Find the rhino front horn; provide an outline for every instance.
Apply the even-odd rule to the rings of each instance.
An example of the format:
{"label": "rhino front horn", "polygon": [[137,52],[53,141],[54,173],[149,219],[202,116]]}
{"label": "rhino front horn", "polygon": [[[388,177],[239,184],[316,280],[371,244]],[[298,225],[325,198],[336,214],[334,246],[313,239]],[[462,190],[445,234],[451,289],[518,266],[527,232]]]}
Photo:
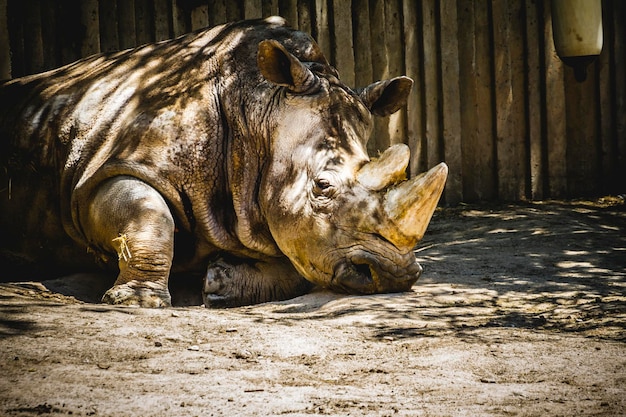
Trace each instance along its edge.
{"label": "rhino front horn", "polygon": [[403,182],[389,189],[384,198],[384,210],[389,221],[380,233],[397,247],[408,252],[414,248],[418,241],[422,239],[443,191],[446,182],[448,171],[447,165],[443,162],[428,171],[412,179]]}

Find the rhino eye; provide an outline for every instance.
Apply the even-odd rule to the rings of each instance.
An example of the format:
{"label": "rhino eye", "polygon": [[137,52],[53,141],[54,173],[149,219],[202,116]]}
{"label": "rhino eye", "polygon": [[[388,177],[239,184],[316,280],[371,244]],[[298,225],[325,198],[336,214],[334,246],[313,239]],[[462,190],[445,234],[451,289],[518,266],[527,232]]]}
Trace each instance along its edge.
{"label": "rhino eye", "polygon": [[313,193],[317,196],[331,197],[335,192],[335,187],[331,184],[329,180],[324,178],[319,178],[314,181]]}

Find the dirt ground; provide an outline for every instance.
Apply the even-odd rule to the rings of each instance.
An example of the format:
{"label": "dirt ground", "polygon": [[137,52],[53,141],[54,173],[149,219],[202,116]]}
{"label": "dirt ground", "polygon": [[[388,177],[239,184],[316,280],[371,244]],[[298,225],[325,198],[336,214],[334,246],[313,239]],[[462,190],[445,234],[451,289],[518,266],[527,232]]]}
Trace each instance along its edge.
{"label": "dirt ground", "polygon": [[293,300],[225,310],[208,310],[197,304],[180,289],[171,290],[181,306],[162,310],[105,306],[96,302],[111,282],[95,277],[74,276],[52,281],[0,283],[0,416],[64,415],[81,416],[511,416],[626,416],[626,208],[623,198],[607,197],[592,201],[557,201],[494,206],[468,205],[438,210],[416,254],[425,270],[422,277],[409,293],[358,297],[319,291]]}

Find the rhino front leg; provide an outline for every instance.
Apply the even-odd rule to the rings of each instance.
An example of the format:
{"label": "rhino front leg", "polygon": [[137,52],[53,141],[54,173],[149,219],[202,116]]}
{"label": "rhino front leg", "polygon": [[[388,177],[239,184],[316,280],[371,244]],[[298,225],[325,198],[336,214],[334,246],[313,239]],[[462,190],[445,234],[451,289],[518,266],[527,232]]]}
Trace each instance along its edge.
{"label": "rhino front leg", "polygon": [[287,259],[279,259],[268,261],[243,261],[239,262],[220,260],[211,263],[208,267],[203,286],[203,298],[205,306],[209,308],[218,307],[233,307],[273,301],[280,301],[296,297],[307,293],[313,288],[313,284],[304,279],[294,268]]}
{"label": "rhino front leg", "polygon": [[81,213],[81,223],[84,232],[91,245],[109,253],[117,253],[119,260],[119,274],[113,287],[106,292],[102,301],[111,304],[137,305],[147,307],[162,307],[171,305],[171,299],[168,287],[168,281],[173,255],[173,246],[175,226],[173,218],[165,200],[154,188],[136,178],[125,176],[120,176],[107,180],[98,187],[89,203],[86,210]]}

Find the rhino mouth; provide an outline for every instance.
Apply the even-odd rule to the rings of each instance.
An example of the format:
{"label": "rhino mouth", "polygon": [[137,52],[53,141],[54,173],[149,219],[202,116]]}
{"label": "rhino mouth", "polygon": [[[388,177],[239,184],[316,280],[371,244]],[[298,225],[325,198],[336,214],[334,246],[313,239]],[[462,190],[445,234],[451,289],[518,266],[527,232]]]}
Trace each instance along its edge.
{"label": "rhino mouth", "polygon": [[408,291],[421,275],[422,269],[411,252],[395,262],[377,257],[367,252],[359,252],[342,260],[335,266],[330,286],[334,290],[352,294],[368,294],[398,292]]}

